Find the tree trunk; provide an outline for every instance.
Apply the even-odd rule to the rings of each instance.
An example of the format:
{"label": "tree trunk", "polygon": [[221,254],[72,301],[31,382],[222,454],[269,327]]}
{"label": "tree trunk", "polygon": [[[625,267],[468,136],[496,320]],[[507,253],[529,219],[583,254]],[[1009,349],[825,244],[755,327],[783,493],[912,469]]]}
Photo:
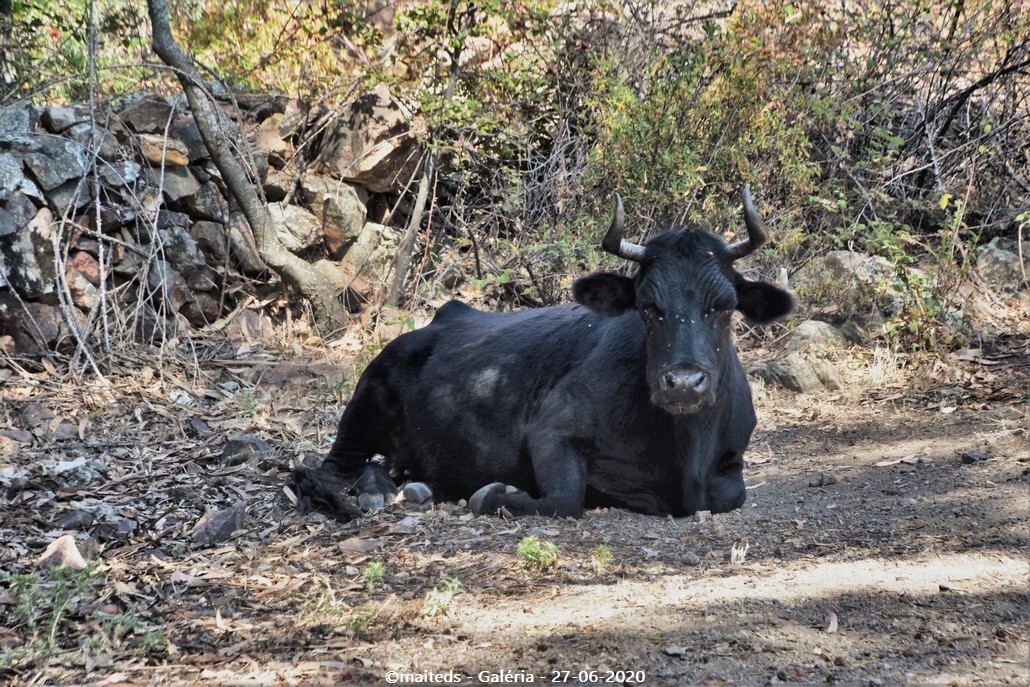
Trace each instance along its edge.
{"label": "tree trunk", "polygon": [[15,89],[16,75],[14,71],[12,38],[13,28],[13,7],[12,0],[0,0],[0,97]]}
{"label": "tree trunk", "polygon": [[288,284],[311,303],[316,328],[327,331],[344,327],[348,321],[348,313],[338,295],[333,282],[341,279],[340,275],[332,274],[334,265],[325,261],[310,264],[287,250],[278,238],[268,211],[239,161],[235,158],[222,136],[216,112],[204,91],[199,73],[194,64],[180,48],[172,36],[166,0],[147,0],[152,27],[154,52],[176,72],[206,147],[229,191],[240,207],[250,225],[261,259]]}

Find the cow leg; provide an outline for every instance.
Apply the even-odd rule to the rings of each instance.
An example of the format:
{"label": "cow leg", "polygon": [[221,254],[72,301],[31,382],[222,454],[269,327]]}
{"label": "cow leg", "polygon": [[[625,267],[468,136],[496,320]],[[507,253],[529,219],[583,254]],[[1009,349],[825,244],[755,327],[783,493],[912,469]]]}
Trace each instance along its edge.
{"label": "cow leg", "polygon": [[[363,376],[339,421],[336,437],[330,450],[322,464],[317,468],[297,468],[294,472],[292,486],[302,512],[313,509],[324,512],[345,521],[358,517],[363,510],[375,510],[394,500],[398,489],[384,467],[372,459],[379,455],[392,453],[389,430],[399,413],[398,404],[392,401],[393,395],[384,381]],[[357,502],[348,495],[357,492]]]}
{"label": "cow leg", "polygon": [[478,490],[469,500],[470,509],[477,514],[492,514],[503,508],[513,516],[540,515],[555,517],[583,517],[586,483],[585,463],[577,452],[563,439],[555,437],[553,433],[543,433],[528,440],[536,481],[541,494],[540,498],[534,498],[525,492],[501,483],[493,483]]}

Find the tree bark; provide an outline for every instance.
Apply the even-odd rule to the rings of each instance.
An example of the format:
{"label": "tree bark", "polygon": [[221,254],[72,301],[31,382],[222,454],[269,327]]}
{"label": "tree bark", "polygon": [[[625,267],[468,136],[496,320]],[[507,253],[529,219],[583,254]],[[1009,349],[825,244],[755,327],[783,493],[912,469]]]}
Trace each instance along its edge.
{"label": "tree bark", "polygon": [[152,25],[154,52],[176,73],[185,94],[203,140],[229,191],[240,207],[249,224],[262,260],[290,286],[310,302],[317,330],[333,330],[345,326],[349,320],[347,311],[337,294],[335,283],[343,280],[342,275],[334,273],[334,265],[324,260],[312,265],[287,250],[280,241],[268,212],[242,165],[233,155],[221,134],[216,111],[204,91],[199,72],[191,60],[181,49],[172,36],[166,0],[148,0],[148,9]]}
{"label": "tree bark", "polygon": [[431,149],[428,153],[418,188],[415,206],[407,224],[405,232],[398,244],[397,254],[395,258],[392,284],[387,299],[387,304],[396,307],[400,305],[403,294],[403,289],[410,266],[416,243],[417,234],[427,202],[429,189],[435,170],[435,151]]}
{"label": "tree bark", "polygon": [[13,30],[13,7],[12,0],[0,0],[0,97],[14,90],[16,78],[13,63],[13,47],[11,43]]}

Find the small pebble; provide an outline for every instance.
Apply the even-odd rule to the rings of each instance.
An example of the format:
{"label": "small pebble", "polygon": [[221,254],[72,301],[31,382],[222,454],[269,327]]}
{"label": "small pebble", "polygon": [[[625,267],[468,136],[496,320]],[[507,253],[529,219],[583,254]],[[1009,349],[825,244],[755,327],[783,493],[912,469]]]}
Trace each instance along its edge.
{"label": "small pebble", "polygon": [[76,529],[85,529],[91,526],[94,521],[94,517],[92,513],[84,510],[74,510],[67,513],[57,521],[58,528],[63,530]]}
{"label": "small pebble", "polygon": [[825,473],[819,473],[819,474],[809,479],[809,487],[816,487],[827,486],[838,483],[837,477],[833,475]]}
{"label": "small pebble", "polygon": [[700,556],[692,551],[687,551],[683,557],[683,561],[686,565],[691,566],[695,566],[700,565],[701,561]]}
{"label": "small pebble", "polygon": [[403,498],[406,502],[419,504],[423,503],[432,497],[432,493],[429,487],[425,483],[419,482],[411,482],[404,485],[402,489]]}
{"label": "small pebble", "polygon": [[917,499],[910,497],[906,497],[898,500],[898,505],[904,506],[906,507],[913,506],[917,504]]}
{"label": "small pebble", "polygon": [[961,454],[961,460],[962,464],[972,464],[985,461],[987,456],[978,451],[969,451]]}

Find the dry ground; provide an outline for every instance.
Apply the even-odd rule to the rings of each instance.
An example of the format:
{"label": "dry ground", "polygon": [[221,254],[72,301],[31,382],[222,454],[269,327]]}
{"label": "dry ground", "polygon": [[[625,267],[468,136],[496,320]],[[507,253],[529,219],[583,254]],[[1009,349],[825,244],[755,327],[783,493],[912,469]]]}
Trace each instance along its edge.
{"label": "dry ground", "polygon": [[[505,673],[535,682],[682,684],[1029,685],[1030,467],[1024,357],[1003,362],[961,360],[930,366],[919,394],[909,378],[871,377],[879,360],[856,362],[854,393],[803,397],[757,388],[760,425],[748,457],[749,502],[739,512],[700,519],[659,519],[616,510],[592,511],[580,520],[475,518],[459,503],[413,513],[398,506],[364,520],[345,524],[295,512],[282,486],[292,461],[324,451],[348,383],[334,358],[281,363],[277,356],[254,354],[190,368],[168,362],[132,375],[112,376],[108,386],[68,385],[55,370],[31,376],[3,369],[0,426],[0,682],[17,685],[382,685],[389,672],[452,674],[470,684]],[[47,545],[69,531],[94,567],[74,578],[57,578],[37,562]],[[203,513],[238,505],[247,512],[240,528],[216,544],[198,545],[192,533]],[[257,432],[275,444],[275,453],[232,465],[219,458],[226,436],[241,431]],[[559,547],[555,565],[531,570],[516,548],[529,534]],[[52,467],[81,457],[88,459],[77,483]],[[975,451],[985,459],[966,465],[961,455]]]}

